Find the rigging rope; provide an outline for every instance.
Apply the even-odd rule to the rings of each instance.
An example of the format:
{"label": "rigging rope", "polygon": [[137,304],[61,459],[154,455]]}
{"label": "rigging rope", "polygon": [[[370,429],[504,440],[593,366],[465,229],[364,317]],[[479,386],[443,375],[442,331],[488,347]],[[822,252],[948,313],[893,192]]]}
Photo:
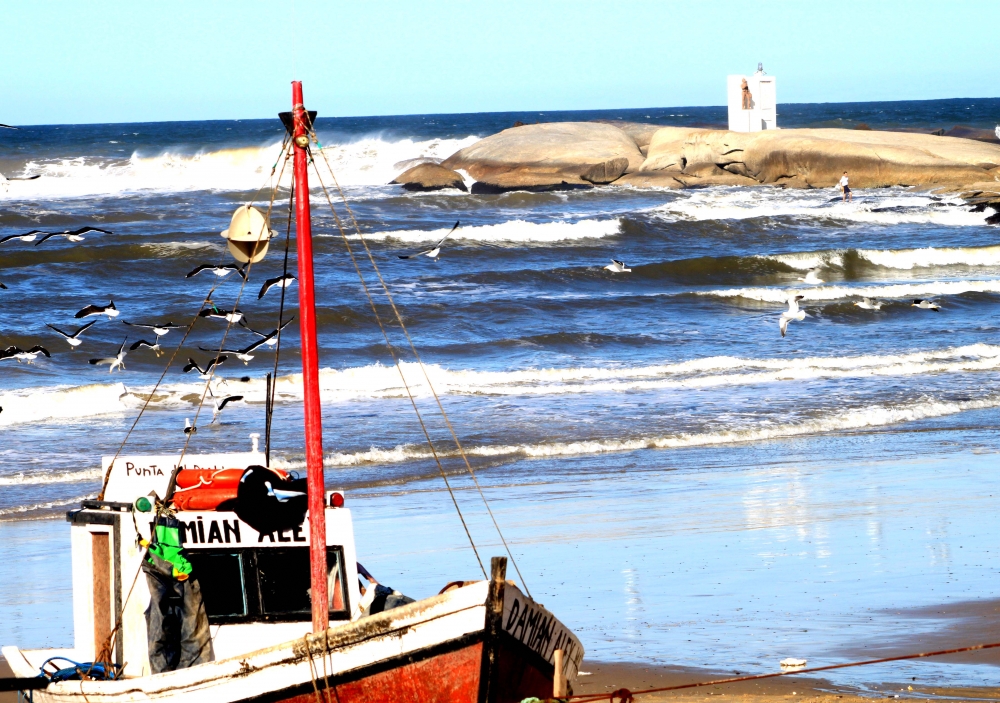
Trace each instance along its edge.
{"label": "rigging rope", "polygon": [[[520,571],[516,560],[507,542],[487,500],[466,453],[435,389],[413,341],[407,329],[390,291],[371,252],[343,191],[316,135],[315,131],[310,128],[310,135],[315,142],[322,157],[328,169],[346,210],[389,303],[396,319],[421,370],[426,383],[432,394],[442,417],[470,476],[471,476],[482,501],[487,510],[493,524],[528,596],[532,595]],[[316,172],[337,222],[346,245],[350,249],[347,238],[344,232],[328,191],[320,176],[319,169],[313,161]],[[397,368],[409,395],[409,389],[394,353]],[[379,320],[380,328],[383,324]]]}
{"label": "rigging rope", "polygon": [[327,199],[353,265],[357,273],[376,320],[385,339],[387,347],[399,374],[418,421],[442,478],[445,484],[484,577],[488,578],[485,568],[448,478],[415,399],[402,371],[397,353],[390,340],[388,334],[363,274],[349,242],[341,220],[333,205],[332,200],[313,159],[310,152],[310,158]]}

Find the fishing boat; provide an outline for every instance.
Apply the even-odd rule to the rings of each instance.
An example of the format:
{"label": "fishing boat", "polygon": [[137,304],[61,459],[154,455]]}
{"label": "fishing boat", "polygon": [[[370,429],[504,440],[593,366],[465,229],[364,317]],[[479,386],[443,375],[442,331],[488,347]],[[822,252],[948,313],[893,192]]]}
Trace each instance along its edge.
{"label": "fishing boat", "polygon": [[[272,501],[292,500],[275,485],[292,478],[268,468],[269,450],[261,451],[256,433],[247,452],[209,455],[116,456],[104,458],[105,484],[97,500],[87,500],[67,515],[71,535],[74,642],[72,649],[1,649],[16,678],[0,680],[0,690],[16,690],[39,702],[115,703],[182,700],[186,703],[363,701],[503,703],[564,692],[578,673],[584,650],[572,631],[507,576],[507,557],[494,557],[482,581],[443,581],[440,594],[419,601],[397,598],[395,608],[382,590],[383,607],[372,607],[380,589],[358,563],[351,513],[343,491],[327,490],[324,481],[310,219],[308,170],[313,114],[304,109],[301,83],[293,82],[293,111],[282,114],[294,159],[294,194],[305,417],[306,473],[302,520],[277,526],[250,517],[237,500],[253,472],[273,476],[263,489]],[[154,673],[150,654],[149,611],[158,606],[142,574],[168,520],[175,530],[192,576],[173,571],[179,583],[198,584],[213,652],[208,661]],[[271,234],[267,224],[251,241],[229,236],[230,251],[248,261],[259,259]],[[370,582],[363,594],[358,572]]]}

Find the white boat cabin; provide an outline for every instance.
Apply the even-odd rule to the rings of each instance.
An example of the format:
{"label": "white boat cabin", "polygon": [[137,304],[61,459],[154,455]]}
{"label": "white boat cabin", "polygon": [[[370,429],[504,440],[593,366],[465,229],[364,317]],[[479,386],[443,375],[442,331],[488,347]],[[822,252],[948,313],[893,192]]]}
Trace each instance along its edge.
{"label": "white boat cabin", "polygon": [[[149,540],[154,513],[134,510],[135,500],[153,491],[163,496],[179,456],[118,457],[111,473],[103,502],[85,501],[80,509],[70,511],[75,638],[73,650],[20,650],[20,654],[38,666],[51,656],[64,656],[78,662],[95,661],[118,620],[122,624],[111,658],[130,677],[150,674],[145,614],[150,598],[141,562],[145,551],[139,540]],[[231,511],[177,511],[182,543],[200,585],[209,620],[216,661],[300,638],[312,631],[311,617],[308,514],[302,527],[271,533],[259,533]],[[356,552],[350,511],[343,507],[342,491],[327,491],[326,526],[331,626],[337,621],[354,620],[361,616]],[[183,457],[184,469],[233,469],[265,464],[264,454],[254,452]]]}

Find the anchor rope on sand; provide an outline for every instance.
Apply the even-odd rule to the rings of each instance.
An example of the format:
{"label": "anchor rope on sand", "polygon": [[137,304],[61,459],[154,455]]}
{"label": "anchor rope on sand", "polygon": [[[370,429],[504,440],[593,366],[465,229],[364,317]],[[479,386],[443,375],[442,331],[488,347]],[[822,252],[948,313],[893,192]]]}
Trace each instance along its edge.
{"label": "anchor rope on sand", "polygon": [[1000,642],[949,649],[902,655],[890,657],[814,667],[800,668],[793,670],[736,677],[632,691],[623,687],[609,694],[580,694],[552,700],[568,701],[572,700],[578,703],[588,703],[594,701],[610,700],[610,702],[631,703],[634,696],[655,693],[758,680],[877,664],[991,649],[1000,647]]}

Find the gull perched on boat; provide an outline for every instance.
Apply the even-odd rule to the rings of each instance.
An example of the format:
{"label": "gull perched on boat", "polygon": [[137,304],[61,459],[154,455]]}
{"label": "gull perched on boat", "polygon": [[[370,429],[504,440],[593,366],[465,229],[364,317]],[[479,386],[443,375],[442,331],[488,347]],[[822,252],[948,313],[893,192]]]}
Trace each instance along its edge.
{"label": "gull perched on boat", "polygon": [[216,366],[222,364],[228,359],[227,355],[223,354],[210,360],[203,369],[194,359],[190,358],[188,360],[189,363],[183,367],[182,372],[187,373],[193,370],[197,369],[202,377],[207,377]]}
{"label": "gull perched on boat", "polygon": [[798,280],[805,283],[809,285],[818,285],[824,283],[824,280],[820,279],[818,275],[818,268],[807,271],[805,277],[799,277]]}
{"label": "gull perched on boat", "polygon": [[798,301],[804,299],[804,295],[797,295],[788,299],[788,310],[782,313],[779,320],[779,327],[782,338],[786,336],[787,328],[790,321],[795,320],[803,321],[807,313],[799,309]]}
{"label": "gull perched on boat", "polygon": [[631,272],[631,268],[626,267],[626,265],[623,261],[612,259],[612,263],[603,267],[604,269],[614,273]]}
{"label": "gull perched on boat", "polygon": [[244,280],[248,280],[243,268],[235,264],[213,265],[204,264],[197,267],[187,274],[184,278],[190,278],[204,271],[210,271],[220,277],[224,277],[235,271]]}
{"label": "gull perched on boat", "polygon": [[940,305],[935,302],[925,299],[914,299],[910,306],[924,309],[932,310],[936,311],[940,310]]}
{"label": "gull perched on boat", "polygon": [[39,352],[50,359],[51,355],[43,346],[36,345],[27,350],[14,346],[10,346],[0,352],[0,360],[11,358],[16,359],[19,363],[22,362],[32,363],[37,357]]}
{"label": "gull perched on boat", "polygon": [[294,281],[298,279],[289,273],[284,275],[266,280],[262,286],[258,295],[258,299],[262,299],[272,287],[285,288],[289,286]]}
{"label": "gull perched on boat", "polygon": [[46,326],[53,330],[65,338],[68,344],[74,348],[80,345],[82,341],[79,337],[80,334],[96,323],[96,321],[92,321],[78,328],[75,332],[71,333],[66,332],[50,324],[46,323]]}
{"label": "gull perched on boat", "polygon": [[219,308],[213,304],[210,308],[206,308],[199,312],[199,317],[210,318],[223,319],[231,323],[237,323],[242,319],[244,319],[242,311],[236,309],[229,311]]}
{"label": "gull perched on boat", "polygon": [[[251,353],[266,343],[263,338],[254,342],[242,349],[222,349],[218,351],[222,353],[235,355],[241,361],[246,365],[255,357]],[[214,353],[218,350],[205,348],[200,346],[198,347],[203,351]]]}
{"label": "gull perched on boat", "polygon": [[425,250],[405,255],[398,255],[398,259],[410,259],[422,255],[435,259],[439,256],[442,245],[460,225],[460,221],[456,221],[456,222],[449,232],[436,243],[432,248]]}
{"label": "gull perched on boat", "polygon": [[152,330],[156,336],[158,338],[168,333],[172,329],[181,329],[182,325],[177,325],[171,322],[146,324],[140,323],[134,323],[127,321],[123,321],[123,324],[130,326],[148,329]]}
{"label": "gull perched on boat", "polygon": [[83,227],[75,230],[67,230],[56,232],[45,233],[35,244],[36,247],[51,237],[60,236],[64,236],[68,242],[79,242],[84,240],[83,235],[93,232],[97,232],[107,234],[113,234],[113,232],[104,229],[92,227]]}
{"label": "gull perched on boat", "polygon": [[276,344],[278,332],[286,327],[294,320],[294,316],[283,323],[279,329],[276,329],[267,334],[259,332],[249,327],[243,320],[239,324],[253,334],[262,338],[263,343],[272,348]]}
{"label": "gull perched on boat", "polygon": [[73,316],[78,319],[87,317],[93,315],[99,315],[103,314],[108,316],[109,320],[119,315],[119,312],[114,304],[113,300],[109,299],[109,304],[106,306],[88,305]]}
{"label": "gull perched on boat", "polygon": [[125,370],[124,362],[124,358],[127,354],[125,347],[127,340],[127,335],[122,343],[116,356],[112,357],[99,358],[95,359],[90,359],[89,363],[93,365],[109,364],[109,373],[117,369]]}
{"label": "gull perched on boat", "polygon": [[875,299],[875,298],[866,297],[859,301],[854,302],[854,305],[862,309],[871,310],[880,310],[883,304],[882,302]]}
{"label": "gull perched on boat", "polygon": [[146,347],[155,352],[158,358],[161,354],[161,349],[158,340],[152,343],[145,340],[141,339],[129,347],[130,351],[134,351],[142,347]]}

